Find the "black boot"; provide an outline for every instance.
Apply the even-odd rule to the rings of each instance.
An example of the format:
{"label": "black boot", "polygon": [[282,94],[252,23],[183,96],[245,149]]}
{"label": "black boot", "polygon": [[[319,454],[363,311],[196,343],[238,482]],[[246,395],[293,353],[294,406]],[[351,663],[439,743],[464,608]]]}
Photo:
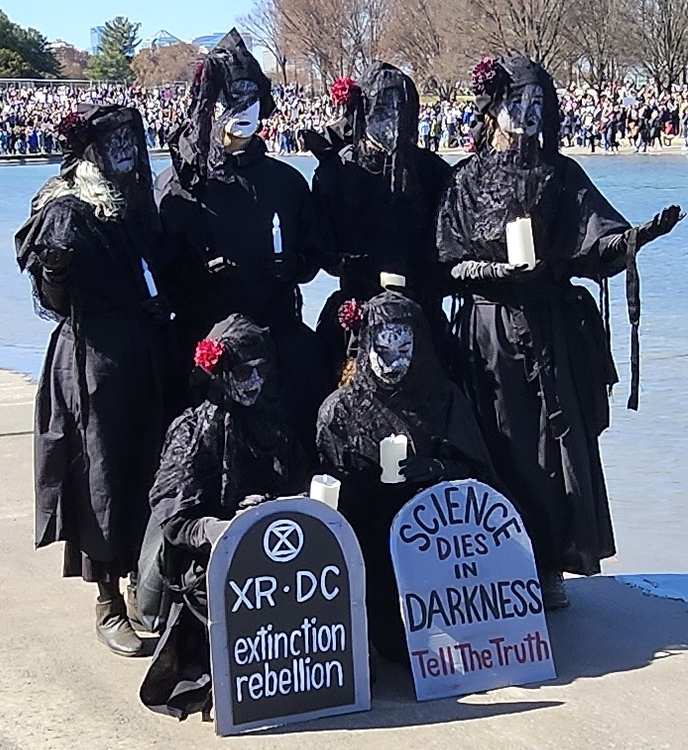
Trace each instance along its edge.
{"label": "black boot", "polygon": [[130,580],[126,590],[126,614],[129,621],[134,629],[140,631],[148,631],[148,629],[144,623],[140,620],[137,599],[137,584],[135,576],[130,576]]}
{"label": "black boot", "polygon": [[570,602],[566,591],[564,579],[562,573],[556,570],[544,570],[539,572],[544,608],[546,611],[550,611],[564,609],[570,606]]}
{"label": "black boot", "polygon": [[142,641],[134,631],[126,615],[125,599],[119,594],[106,601],[98,601],[96,605],[96,629],[98,639],[108,647],[113,653],[127,657],[139,655],[144,647]]}

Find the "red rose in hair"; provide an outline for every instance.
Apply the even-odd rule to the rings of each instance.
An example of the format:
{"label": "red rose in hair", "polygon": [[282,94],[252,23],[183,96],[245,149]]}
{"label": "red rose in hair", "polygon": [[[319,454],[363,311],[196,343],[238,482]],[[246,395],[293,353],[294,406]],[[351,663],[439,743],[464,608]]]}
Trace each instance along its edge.
{"label": "red rose in hair", "polygon": [[349,104],[358,90],[358,86],[352,78],[348,77],[343,77],[335,80],[330,89],[331,94],[335,104],[345,106]]}
{"label": "red rose in hair", "polygon": [[484,57],[475,67],[472,72],[472,84],[474,91],[478,94],[489,93],[488,89],[490,88],[492,83],[497,77],[499,65],[495,59],[490,57]]}
{"label": "red rose in hair", "polygon": [[66,141],[73,148],[79,147],[87,142],[88,138],[89,125],[85,118],[81,115],[77,113],[71,113],[62,119],[58,125],[57,130],[59,138]]}
{"label": "red rose in hair", "polygon": [[364,309],[363,304],[354,299],[343,302],[338,311],[338,320],[340,325],[346,330],[350,331],[358,328],[363,318]]}
{"label": "red rose in hair", "polygon": [[226,350],[223,342],[212,339],[204,339],[198,343],[195,351],[194,360],[195,364],[200,367],[208,373],[211,373]]}

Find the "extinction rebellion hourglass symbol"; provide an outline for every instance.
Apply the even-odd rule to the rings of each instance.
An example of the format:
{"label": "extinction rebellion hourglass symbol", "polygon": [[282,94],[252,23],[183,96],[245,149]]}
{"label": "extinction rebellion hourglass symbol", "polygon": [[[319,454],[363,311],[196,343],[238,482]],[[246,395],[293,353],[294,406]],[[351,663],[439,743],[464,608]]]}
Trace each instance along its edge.
{"label": "extinction rebellion hourglass symbol", "polygon": [[271,523],[265,532],[263,539],[263,547],[267,556],[274,562],[288,562],[296,558],[302,549],[304,540],[302,528],[293,520],[282,519]]}

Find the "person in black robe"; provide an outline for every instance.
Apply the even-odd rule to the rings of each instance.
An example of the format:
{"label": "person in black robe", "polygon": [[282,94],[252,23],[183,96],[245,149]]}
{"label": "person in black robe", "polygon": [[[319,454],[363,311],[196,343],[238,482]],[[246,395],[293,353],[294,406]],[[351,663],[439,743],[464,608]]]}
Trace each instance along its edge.
{"label": "person in black robe", "polygon": [[50,339],[37,393],[35,428],[36,546],[42,547],[57,541],[65,541],[64,574],[98,583],[97,637],[118,655],[130,656],[140,653],[143,644],[130,625],[120,587],[120,578],[134,572],[149,510],[147,499],[164,437],[168,315],[155,288],[152,272],[156,266],[157,214],[153,200],[150,169],[140,113],[131,107],[93,107],[81,114],[70,115],[60,125],[63,159],[60,177],[51,178],[33,200],[31,217],[15,237],[20,269],[29,271],[39,311],[59,322]]}
{"label": "person in black robe", "polygon": [[[562,571],[588,575],[600,572],[600,560],[616,553],[598,441],[609,422],[608,392],[617,379],[609,345],[608,329],[592,296],[583,286],[572,284],[572,277],[584,277],[600,283],[606,296],[606,279],[626,269],[632,330],[632,389],[629,407],[637,408],[639,296],[635,254],[641,246],[671,230],[681,216],[678,206],[672,206],[641,227],[633,228],[607,201],[576,162],[558,153],[559,111],[555,88],[544,68],[524,57],[486,58],[474,70],[474,84],[482,121],[477,132],[477,153],[458,165],[439,214],[437,236],[441,259],[454,278],[454,290],[463,300],[456,323],[461,365],[461,385],[472,404],[499,475],[514,494],[533,544],[547,608],[568,606]],[[534,269],[507,263],[506,223],[527,216],[531,217],[537,263]]]}
{"label": "person in black robe", "polygon": [[339,278],[340,288],[326,301],[316,329],[326,346],[333,370],[339,372],[346,359],[348,337],[338,325],[338,311],[343,303],[351,299],[364,301],[381,292],[380,273],[387,272],[405,277],[406,292],[420,303],[428,319],[440,354],[444,359],[446,352],[444,338],[448,325],[441,306],[441,294],[435,282],[435,270],[438,258],[435,243],[435,218],[442,196],[451,176],[451,167],[439,156],[417,146],[419,103],[418,93],[412,80],[393,65],[376,61],[365,72],[356,86],[349,78],[337,81],[333,87],[334,98],[345,107],[345,115],[341,122],[329,129],[326,137],[306,132],[305,141],[319,161],[313,180],[313,195],[317,215],[326,237],[325,271]]}
{"label": "person in black robe", "polygon": [[[389,537],[392,521],[402,506],[421,490],[441,481],[470,477],[483,481],[501,491],[501,483],[495,474],[482,436],[465,396],[446,377],[435,354],[427,321],[418,304],[398,293],[387,291],[374,297],[365,304],[354,377],[350,383],[330,395],[321,406],[318,421],[317,443],[323,470],[342,481],[338,508],[352,526],[360,543],[366,567],[366,597],[370,638],[382,657],[408,664],[408,654],[400,611],[398,590],[392,566]],[[397,484],[382,484],[379,461],[380,441],[391,434],[408,436],[410,456],[401,464],[405,481]]]}
{"label": "person in black robe", "polygon": [[236,30],[232,30],[198,67],[189,117],[169,140],[173,165],[157,177],[156,194],[164,236],[165,260],[161,277],[176,314],[174,323],[189,369],[194,345],[212,325],[234,312],[246,315],[262,326],[269,326],[277,348],[278,368],[288,419],[304,445],[314,455],[314,433],[318,407],[329,390],[325,360],[314,332],[302,322],[300,284],[312,280],[319,267],[319,246],[307,181],[297,170],[282,161],[268,157],[263,140],[257,134],[259,123],[275,110],[269,82]]}
{"label": "person in black robe", "polygon": [[268,331],[236,313],[216,325],[197,347],[195,361],[206,392],[202,404],[186,410],[168,429],[160,465],[150,495],[152,520],[161,526],[164,535],[166,566],[171,572],[171,584],[176,594],[165,629],[139,693],[143,702],[149,709],[184,720],[191,713],[210,709],[211,687],[207,613],[206,571],[212,544],[224,533],[230,520],[240,510],[270,498],[293,495],[305,491],[309,478],[307,461],[299,442],[284,422],[270,382],[275,364],[275,352]]}

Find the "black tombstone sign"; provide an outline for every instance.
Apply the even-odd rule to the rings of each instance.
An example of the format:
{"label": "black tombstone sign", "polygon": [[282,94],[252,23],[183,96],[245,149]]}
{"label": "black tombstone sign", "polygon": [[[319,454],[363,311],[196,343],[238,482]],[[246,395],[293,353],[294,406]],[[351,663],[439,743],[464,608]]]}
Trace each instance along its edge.
{"label": "black tombstone sign", "polygon": [[208,573],[209,627],[216,731],[220,735],[235,734],[245,730],[370,709],[370,692],[364,570],[362,556],[355,535],[343,516],[320,501],[302,497],[267,502],[238,516],[212,550]]}
{"label": "black tombstone sign", "polygon": [[511,503],[489,486],[472,479],[441,483],[419,493],[400,510],[393,522],[390,542],[417,697],[422,700],[473,693],[504,686],[524,684],[555,678],[555,673],[540,587],[530,542],[521,519]]}

